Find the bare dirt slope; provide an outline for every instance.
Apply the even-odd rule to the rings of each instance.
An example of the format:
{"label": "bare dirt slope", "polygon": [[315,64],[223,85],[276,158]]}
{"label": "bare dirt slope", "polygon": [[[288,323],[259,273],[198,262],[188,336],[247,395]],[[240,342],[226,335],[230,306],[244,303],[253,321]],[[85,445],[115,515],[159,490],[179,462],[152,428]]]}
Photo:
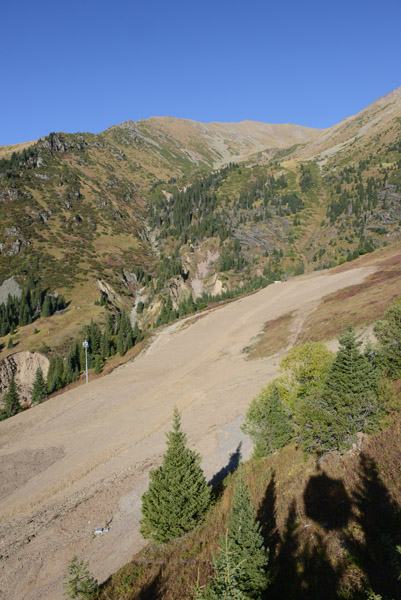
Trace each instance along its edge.
{"label": "bare dirt slope", "polygon": [[[132,363],[125,365],[106,377],[68,392],[0,424],[1,502],[0,512],[1,598],[26,600],[63,598],[62,581],[68,562],[75,554],[89,561],[94,573],[101,581],[130,559],[144,543],[139,533],[140,497],[147,486],[149,469],[159,464],[165,448],[165,432],[169,430],[174,404],[181,410],[189,444],[202,454],[204,469],[209,479],[224,468],[242,440],[243,457],[249,456],[250,446],[239,430],[241,419],[251,399],[270,378],[275,377],[279,356],[249,361],[242,349],[250,345],[266,321],[295,310],[304,315],[321,297],[338,289],[361,281],[375,269],[367,267],[335,274],[317,273],[272,286],[194,319],[193,323],[181,322],[164,329],[147,350]],[[93,530],[112,518],[112,527],[108,533],[93,537]]]}

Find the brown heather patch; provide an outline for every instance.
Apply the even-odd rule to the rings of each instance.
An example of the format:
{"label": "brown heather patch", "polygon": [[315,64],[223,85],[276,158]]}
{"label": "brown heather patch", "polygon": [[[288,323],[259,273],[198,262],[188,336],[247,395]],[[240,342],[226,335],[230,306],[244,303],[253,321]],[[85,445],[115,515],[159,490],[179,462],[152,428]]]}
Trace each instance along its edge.
{"label": "brown heather patch", "polygon": [[270,356],[287,347],[292,321],[294,317],[294,312],[288,313],[265,323],[263,330],[255,344],[244,349],[244,351],[248,353],[248,359],[255,359]]}
{"label": "brown heather patch", "polygon": [[[360,258],[352,263],[353,267],[366,266],[376,266],[378,270],[367,278],[363,283],[345,288],[323,298],[317,309],[308,316],[298,337],[297,343],[304,343],[308,341],[317,341],[336,337],[345,327],[352,325],[359,327],[369,325],[383,317],[387,308],[401,293],[401,255],[398,250],[390,252],[386,248],[386,258],[383,258],[383,253],[373,253]],[[344,265],[333,270],[337,273]]]}

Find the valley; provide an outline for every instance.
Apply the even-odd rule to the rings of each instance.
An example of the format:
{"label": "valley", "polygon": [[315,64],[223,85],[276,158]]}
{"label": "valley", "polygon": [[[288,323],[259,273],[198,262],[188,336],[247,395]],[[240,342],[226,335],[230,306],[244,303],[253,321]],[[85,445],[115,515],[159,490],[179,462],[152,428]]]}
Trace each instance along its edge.
{"label": "valley", "polygon": [[[146,489],[149,470],[159,463],[165,447],[165,432],[169,429],[174,405],[181,410],[190,445],[202,454],[205,474],[210,479],[229,462],[229,457],[242,443],[241,454],[244,460],[250,455],[249,442],[239,430],[241,419],[250,401],[263,385],[276,374],[281,354],[249,361],[244,350],[261,331],[264,323],[294,310],[305,316],[326,295],[359,282],[375,271],[375,267],[362,267],[335,274],[328,272],[305,275],[282,284],[270,286],[259,292],[208,312],[193,322],[182,320],[158,333],[150,346],[134,362],[126,364],[107,376],[76,388],[2,423],[0,456],[3,465],[9,465],[11,481],[3,478],[1,511],[2,563],[1,587],[4,598],[39,599],[60,597],[62,580],[68,563],[74,553],[89,560],[97,577],[104,579],[132,557],[144,544],[138,530],[141,495]],[[111,520],[111,529],[106,535],[93,537],[94,529]],[[30,456],[32,464],[29,474],[22,467]]]}
{"label": "valley", "polygon": [[[290,124],[242,123],[204,123],[167,117],[122,122],[98,134],[53,132],[39,140],[0,148],[0,457],[3,472],[0,484],[0,597],[5,600],[49,600],[62,598],[62,582],[73,555],[88,561],[98,581],[105,581],[147,545],[139,532],[141,497],[148,485],[149,472],[161,463],[175,405],[180,411],[190,447],[200,453],[207,481],[221,481],[232,461],[248,460],[252,452],[251,440],[240,429],[250,402],[265,384],[277,376],[281,359],[290,348],[311,341],[322,341],[335,350],[338,333],[353,324],[359,332],[372,336],[372,325],[401,294],[401,91],[399,87],[358,113],[323,131]],[[291,448],[282,460],[286,464],[280,484],[303,469],[300,448]],[[38,404],[31,407],[35,375],[39,366],[47,380]],[[6,403],[12,380],[20,397],[12,411]],[[84,339],[89,340],[89,385],[85,385]],[[97,536],[94,529],[110,527]]]}

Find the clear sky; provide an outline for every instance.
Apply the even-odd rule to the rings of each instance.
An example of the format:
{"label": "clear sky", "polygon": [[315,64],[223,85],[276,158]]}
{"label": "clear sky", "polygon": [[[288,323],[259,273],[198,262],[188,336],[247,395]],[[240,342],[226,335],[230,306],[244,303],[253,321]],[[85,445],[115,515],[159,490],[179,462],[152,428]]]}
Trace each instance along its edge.
{"label": "clear sky", "polygon": [[401,85],[401,0],[280,0],[163,0],[63,0],[21,0],[17,2],[4,2],[0,14],[0,145],[35,139],[52,131],[99,131],[125,120],[167,115],[203,121],[240,121],[246,119],[275,123],[289,122],[320,128],[328,127],[360,110],[376,99]]}

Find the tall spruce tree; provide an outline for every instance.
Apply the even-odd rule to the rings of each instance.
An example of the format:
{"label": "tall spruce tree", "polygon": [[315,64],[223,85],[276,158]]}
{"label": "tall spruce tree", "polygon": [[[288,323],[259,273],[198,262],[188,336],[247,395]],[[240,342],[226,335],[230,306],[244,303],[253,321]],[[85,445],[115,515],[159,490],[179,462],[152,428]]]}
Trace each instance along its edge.
{"label": "tall spruce tree", "polygon": [[361,342],[357,340],[354,330],[351,326],[339,338],[339,348],[330,370],[325,384],[321,391],[317,390],[305,399],[303,421],[300,425],[301,433],[304,437],[306,449],[319,448],[325,451],[348,448],[354,441],[358,432],[368,431],[377,424],[382,414],[378,394],[379,373],[368,357],[360,352]]}
{"label": "tall spruce tree", "polygon": [[211,497],[211,489],[207,484],[202,470],[200,466],[200,455],[186,447],[186,435],[181,429],[181,417],[179,411],[175,407],[174,414],[173,430],[167,434],[167,450],[163,458],[162,465],[150,473],[150,482],[148,491],[142,495],[142,509],[141,532],[143,536],[160,542],[166,542],[179,536],[192,529],[200,520],[210,505]]}
{"label": "tall spruce tree", "polygon": [[221,540],[221,546],[219,554],[214,559],[214,571],[209,584],[203,593],[198,594],[199,600],[246,600],[247,596],[241,591],[240,582],[243,576],[243,565],[234,558],[234,554],[230,540],[227,531],[226,534]]}
{"label": "tall spruce tree", "polygon": [[36,371],[35,378],[32,391],[31,404],[37,404],[41,403],[43,399],[47,398],[47,385],[43,375],[42,369],[39,366]]}
{"label": "tall spruce tree", "polygon": [[394,379],[401,377],[401,298],[398,298],[386,311],[384,319],[375,323],[374,332],[378,341],[378,348],[381,362],[383,363],[389,376]]}
{"label": "tall spruce tree", "polygon": [[19,397],[14,377],[13,374],[9,383],[8,390],[5,396],[5,411],[8,417],[13,416],[22,411],[22,408],[19,401]]}
{"label": "tall spruce tree", "polygon": [[269,580],[267,568],[269,554],[264,545],[264,541],[260,529],[260,525],[255,518],[255,511],[247,484],[241,476],[238,480],[234,493],[233,504],[229,517],[227,529],[231,552],[234,564],[241,565],[241,570],[237,575],[238,585],[247,598],[260,598],[261,593],[267,588]]}

